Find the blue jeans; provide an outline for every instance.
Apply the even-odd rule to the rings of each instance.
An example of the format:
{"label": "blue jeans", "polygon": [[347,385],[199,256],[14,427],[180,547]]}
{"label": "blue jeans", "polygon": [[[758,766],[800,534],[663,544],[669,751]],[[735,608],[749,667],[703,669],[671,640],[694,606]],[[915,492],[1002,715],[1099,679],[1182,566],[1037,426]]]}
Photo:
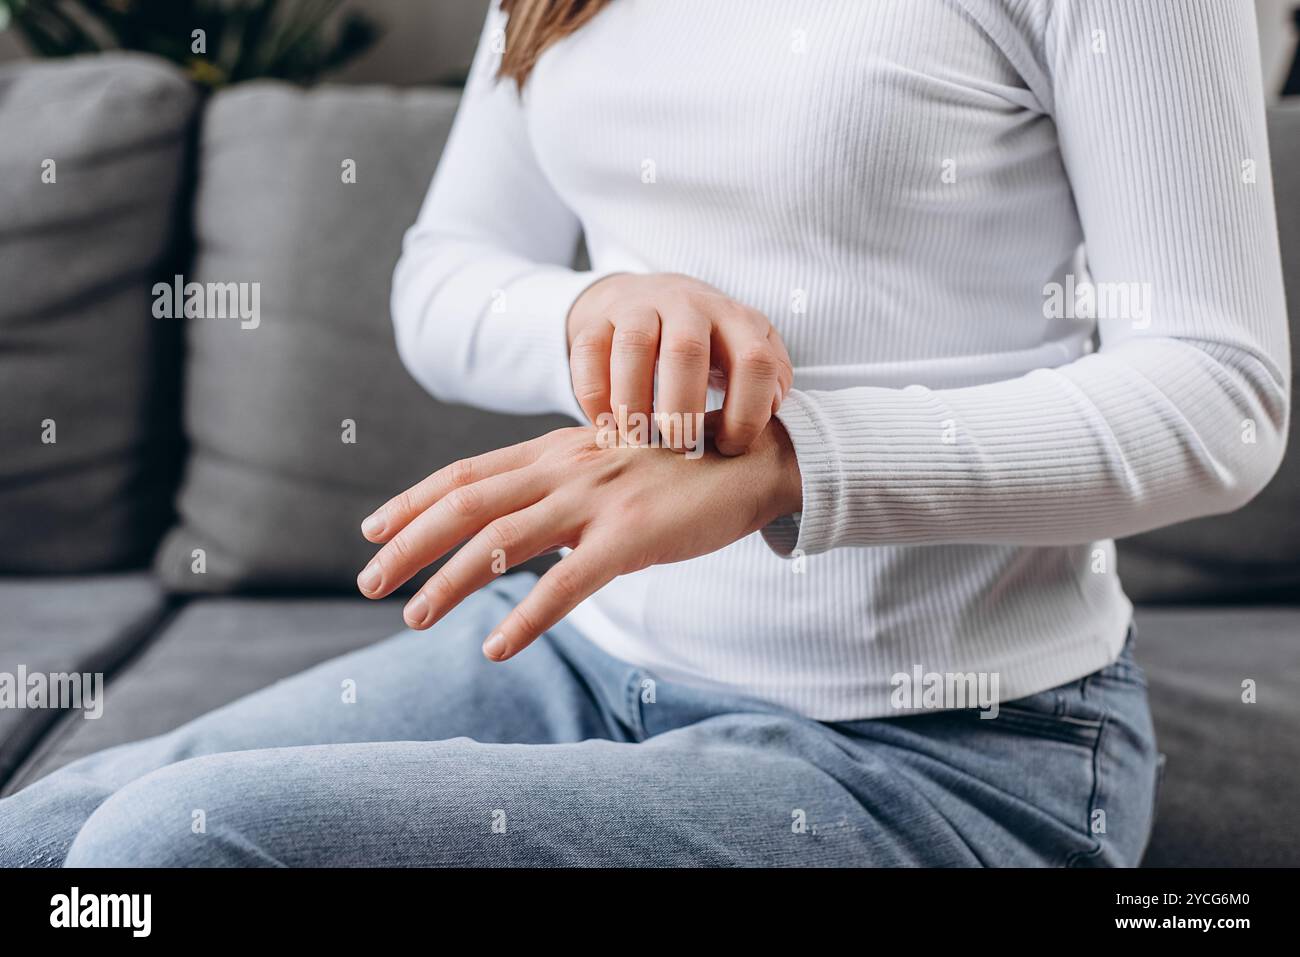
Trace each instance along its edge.
{"label": "blue jeans", "polygon": [[807,865],[1036,866],[1136,865],[1150,833],[1157,759],[1142,673],[1128,650],[1113,665],[1075,682],[1004,705],[992,721],[968,710],[826,724],[744,697],[670,683],[606,655],[564,624],[506,665],[484,660],[479,643],[534,579],[514,574],[473,596],[427,635],[407,632],[264,689],[162,736],[92,754],[0,801],[0,865],[135,866]]}

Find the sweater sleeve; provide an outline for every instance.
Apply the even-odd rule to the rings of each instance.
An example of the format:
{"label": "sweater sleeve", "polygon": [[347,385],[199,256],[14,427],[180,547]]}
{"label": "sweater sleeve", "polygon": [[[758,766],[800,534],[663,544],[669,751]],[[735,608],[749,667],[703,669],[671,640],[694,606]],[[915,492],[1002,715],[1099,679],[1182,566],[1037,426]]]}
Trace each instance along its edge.
{"label": "sweater sleeve", "polygon": [[555,412],[585,418],[572,391],[567,352],[566,318],[571,304],[600,274],[569,269],[581,230],[578,219],[557,196],[534,156],[520,99],[513,82],[495,80],[506,19],[493,2],[487,16],[458,113],[430,189],[414,226],[408,231],[393,279],[391,306],[399,355],[414,378],[438,399],[509,413]]}
{"label": "sweater sleeve", "polygon": [[1149,313],[1141,321],[1099,320],[1097,350],[1062,367],[1037,369],[1017,379],[954,389],[864,387],[822,392],[792,390],[778,414],[791,437],[802,474],[804,510],[763,530],[777,552],[813,554],[837,547],[924,543],[1071,544],[1121,536],[1241,506],[1266,485],[1281,461],[1289,411],[1289,349],[1253,5],[1217,0],[1046,0],[1036,58],[1038,97],[1053,118],[1083,231],[1092,282],[1143,283],[1150,291]]}

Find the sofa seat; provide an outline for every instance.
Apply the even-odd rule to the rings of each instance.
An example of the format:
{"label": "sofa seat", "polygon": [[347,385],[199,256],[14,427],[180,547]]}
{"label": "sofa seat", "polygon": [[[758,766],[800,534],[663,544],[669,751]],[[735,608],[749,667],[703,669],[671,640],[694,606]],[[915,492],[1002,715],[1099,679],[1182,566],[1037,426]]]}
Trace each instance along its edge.
{"label": "sofa seat", "polygon": [[[1146,670],[1160,749],[1167,757],[1158,806],[1155,830],[1144,863],[1149,866],[1300,866],[1300,685],[1300,608],[1280,606],[1158,608],[1149,606],[1137,610],[1136,656]],[[1243,702],[1243,681],[1254,681],[1255,703]]]}
{"label": "sofa seat", "polygon": [[[168,602],[155,578],[148,573],[127,573],[84,577],[2,577],[0,585],[0,674],[16,677],[20,674],[106,673],[106,683],[124,661],[148,639],[166,614]],[[60,712],[49,708],[0,707],[0,783],[4,783],[61,719]],[[93,725],[99,722],[77,718],[82,724]]]}
{"label": "sofa seat", "polygon": [[[249,693],[324,661],[381,639],[403,629],[399,599],[375,603],[356,598],[215,597],[193,600],[175,609],[128,667],[109,679],[103,718],[85,721],[78,712],[63,715],[0,792],[5,795],[80,757],[112,746],[160,734]],[[47,631],[51,643],[62,648],[64,638]]]}
{"label": "sofa seat", "polygon": [[[5,794],[93,751],[165,732],[197,716],[319,662],[382,639],[402,628],[400,601],[373,603],[347,597],[201,598],[168,610],[156,588],[145,576],[107,576],[102,579],[4,583],[21,595],[19,628],[0,641],[0,662],[26,661],[28,667],[110,671],[104,717],[95,721],[68,714],[25,712],[0,715],[0,755],[27,754],[26,760],[6,783]],[[1167,756],[1154,833],[1145,863],[1149,866],[1300,865],[1300,823],[1295,812],[1300,769],[1300,608],[1141,607],[1137,612],[1136,654],[1147,672],[1160,747]],[[1256,703],[1243,703],[1243,680],[1255,681]],[[59,648],[58,661],[42,649]],[[160,623],[151,637],[147,626]]]}

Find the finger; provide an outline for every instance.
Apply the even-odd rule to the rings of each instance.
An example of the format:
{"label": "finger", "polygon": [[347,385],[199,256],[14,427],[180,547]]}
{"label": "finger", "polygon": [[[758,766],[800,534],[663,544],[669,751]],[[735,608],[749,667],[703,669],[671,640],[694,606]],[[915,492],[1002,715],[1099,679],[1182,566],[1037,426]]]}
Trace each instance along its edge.
{"label": "finger", "polygon": [[[660,322],[657,313],[640,313],[615,319],[610,362],[611,408],[620,421],[620,433],[629,424],[634,429],[640,420],[648,423],[653,401],[654,377],[659,344]],[[645,419],[632,419],[640,415]]]}
{"label": "finger", "polygon": [[380,550],[358,577],[358,587],[365,596],[374,599],[385,597],[428,565],[499,517],[525,508],[544,497],[552,485],[552,479],[541,468],[525,468],[491,476],[478,482],[455,488],[411,521]]}
{"label": "finger", "polygon": [[513,656],[557,623],[580,603],[616,577],[613,548],[594,542],[582,544],[545,573],[534,587],[484,643],[483,650],[486,657],[498,661],[503,661]]}
{"label": "finger", "polygon": [[456,461],[432,474],[417,484],[391,499],[362,522],[362,533],[366,539],[376,544],[387,542],[413,519],[425,511],[453,490],[499,473],[520,468],[535,461],[541,450],[543,436],[539,438],[492,451],[476,457]]}
{"label": "finger", "polygon": [[403,616],[409,627],[421,630],[432,626],[466,598],[511,568],[552,549],[566,545],[568,535],[560,530],[567,524],[576,525],[574,508],[552,494],[520,511],[495,519],[456,552],[421,588],[406,605]]}
{"label": "finger", "polygon": [[773,414],[778,411],[786,396],[792,387],[794,375],[793,364],[786,347],[780,335],[776,331],[774,327],[768,331],[767,340],[776,350],[779,365],[778,372],[778,387],[777,394],[773,401]]}
{"label": "finger", "polygon": [[598,416],[611,410],[610,381],[610,358],[613,347],[614,327],[611,322],[601,321],[582,331],[575,339],[570,349],[571,380],[575,396],[591,424],[597,424]]}
{"label": "finger", "polygon": [[675,322],[663,324],[658,359],[658,391],[655,397],[655,415],[661,438],[668,447],[681,450],[701,436],[696,424],[705,412],[709,380],[710,344],[710,328],[707,320],[676,317]]}
{"label": "finger", "polygon": [[723,402],[722,419],[714,444],[722,455],[737,455],[746,451],[771,419],[774,398],[779,387],[779,361],[776,352],[764,338],[750,341],[727,356],[727,387]]}

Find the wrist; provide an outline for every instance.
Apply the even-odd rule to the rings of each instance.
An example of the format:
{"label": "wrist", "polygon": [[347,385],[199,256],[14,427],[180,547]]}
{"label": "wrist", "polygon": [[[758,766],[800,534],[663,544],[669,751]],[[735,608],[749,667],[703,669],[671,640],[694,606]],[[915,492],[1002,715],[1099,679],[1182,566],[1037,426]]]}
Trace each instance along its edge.
{"label": "wrist", "polygon": [[765,524],[783,516],[802,512],[802,477],[793,443],[784,427],[778,419],[772,418],[760,437],[766,449],[767,464],[763,471],[768,480],[767,485]]}

